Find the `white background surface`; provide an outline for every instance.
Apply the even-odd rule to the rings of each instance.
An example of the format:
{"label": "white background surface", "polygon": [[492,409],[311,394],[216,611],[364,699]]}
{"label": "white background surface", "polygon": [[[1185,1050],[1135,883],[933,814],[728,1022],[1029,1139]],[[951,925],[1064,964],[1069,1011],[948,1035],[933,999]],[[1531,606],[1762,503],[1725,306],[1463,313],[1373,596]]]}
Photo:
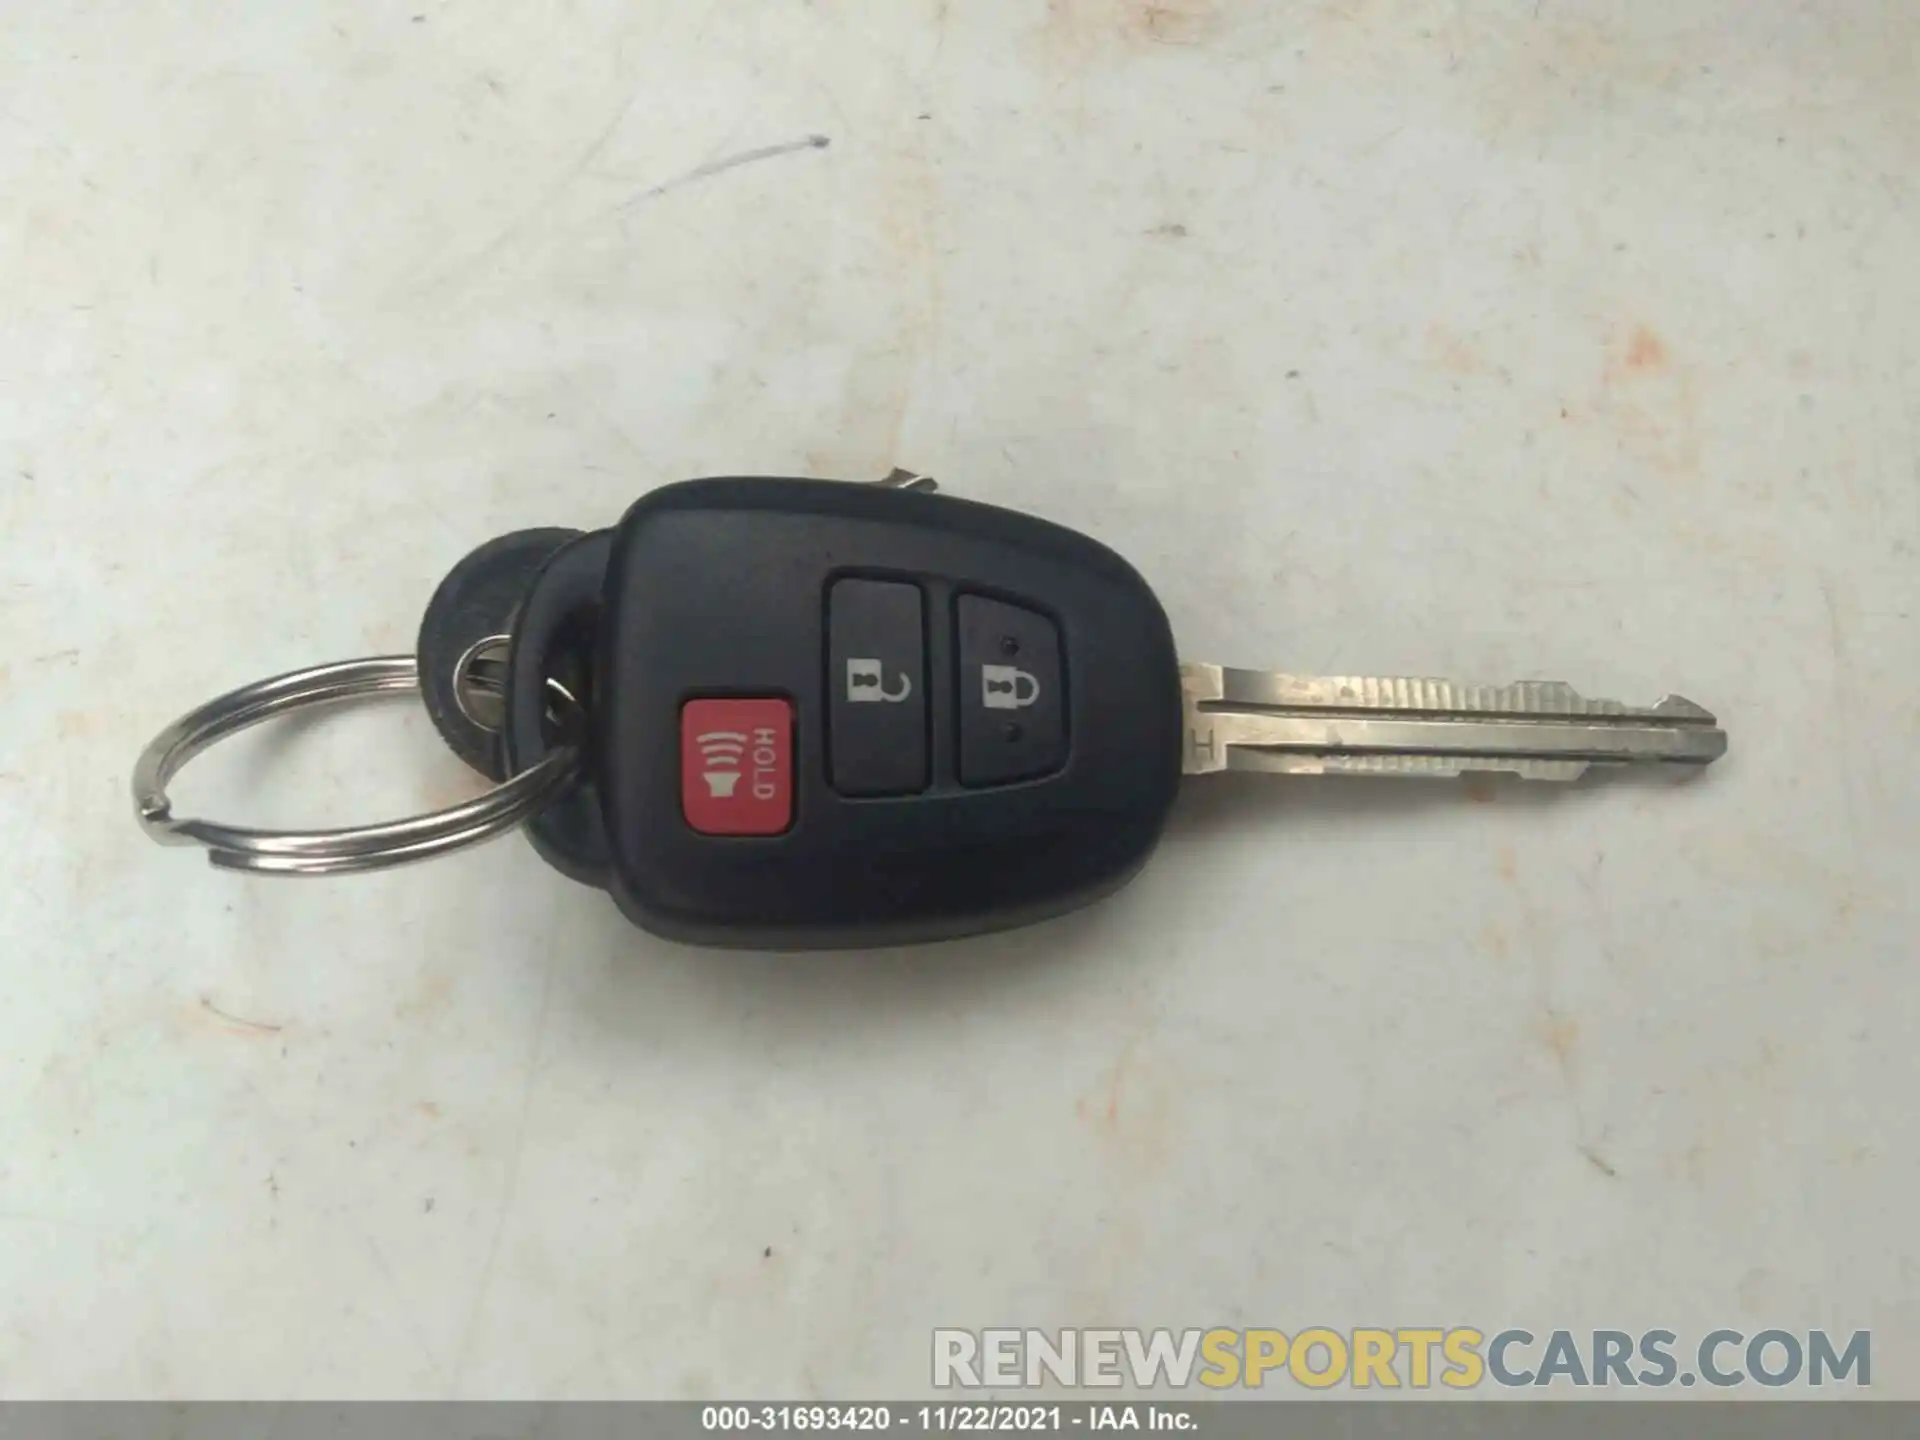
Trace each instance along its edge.
{"label": "white background surface", "polygon": [[[1021,3],[93,3],[11,0],[0,17],[0,1393],[12,1396],[643,1396],[920,1394],[936,1324],[1874,1328],[1876,1390],[1920,1395],[1915,1100],[1916,556],[1920,519],[1920,12],[1895,0],[1649,4],[1026,0]],[[1224,779],[1189,793],[1154,864],[1117,899],[1031,931],[913,952],[797,957],[704,953],[651,940],[512,841],[396,875],[299,884],[226,877],[139,836],[125,794],[135,752],[167,718],[230,685],[311,662],[404,648],[442,571],[479,540],[520,525],[606,525],[641,491],[701,472],[879,476],[895,463],[1093,533],[1136,561],[1161,594],[1188,657],[1314,671],[1559,678],[1631,702],[1679,689],[1723,717],[1732,753],[1698,782],[1534,788]],[[379,709],[222,750],[176,787],[182,805],[267,822],[352,822],[468,792],[421,716]],[[731,156],[816,135],[831,143],[721,169]]]}

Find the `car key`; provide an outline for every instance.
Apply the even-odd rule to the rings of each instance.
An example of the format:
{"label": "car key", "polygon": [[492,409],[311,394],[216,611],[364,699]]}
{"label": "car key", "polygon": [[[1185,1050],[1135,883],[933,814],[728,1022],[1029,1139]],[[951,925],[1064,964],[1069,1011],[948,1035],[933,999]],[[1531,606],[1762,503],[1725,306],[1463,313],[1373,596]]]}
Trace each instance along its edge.
{"label": "car key", "polygon": [[[136,818],[156,841],[205,846],[214,865],[262,874],[321,875],[376,869],[446,853],[525,825],[536,851],[571,877],[605,889],[638,925],[702,944],[796,948],[904,943],[1003,928],[1076,908],[1124,884],[1153,850],[1182,775],[1232,770],[1434,777],[1501,769],[1531,779],[1570,780],[1590,766],[1648,762],[1698,768],[1724,753],[1726,738],[1708,712],[1676,696],[1639,710],[1539,681],[1487,689],[1428,679],[1304,677],[1177,662],[1164,611],[1133,567],[1096,541],[1040,519],[930,493],[932,481],[898,470],[878,487],[764,477],[689,481],[650,493],[607,531],[523,531],[482,546],[449,572],[422,619],[418,653],[327,664],[245,685],[182,716],[148,743],[132,775]],[[417,689],[454,752],[503,784],[432,814],[335,831],[265,831],[174,815],[165,787],[180,766],[227,734],[306,706]]]}
{"label": "car key", "polygon": [[1073,909],[1124,885],[1153,851],[1183,775],[1232,770],[1431,777],[1494,769],[1537,780],[1570,780],[1594,764],[1704,765],[1725,751],[1725,737],[1708,711],[1675,696],[1639,710],[1540,681],[1486,689],[1427,679],[1309,678],[1178,662],[1165,612],[1137,572],[1106,546],[1048,521],[947,496],[821,480],[730,478],[682,482],[649,493],[612,529],[577,537],[551,556],[516,610],[506,671],[503,739],[509,769],[523,772],[568,740],[549,702],[557,673],[585,712],[582,781],[530,821],[535,848],[566,873],[607,890],[630,920],[655,933],[699,944],[791,949],[909,943],[1014,926]]}

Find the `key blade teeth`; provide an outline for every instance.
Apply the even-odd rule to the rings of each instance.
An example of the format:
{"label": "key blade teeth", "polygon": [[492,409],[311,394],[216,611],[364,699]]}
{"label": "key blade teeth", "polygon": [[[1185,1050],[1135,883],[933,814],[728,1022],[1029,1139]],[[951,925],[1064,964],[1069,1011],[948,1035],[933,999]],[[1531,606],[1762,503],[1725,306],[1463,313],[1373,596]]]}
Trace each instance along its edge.
{"label": "key blade teeth", "polygon": [[1605,698],[1589,698],[1567,682],[1555,680],[1521,680],[1498,686],[1467,684],[1434,677],[1308,676],[1188,662],[1181,667],[1181,690],[1188,701],[1229,713],[1271,708],[1375,712],[1509,714],[1526,717],[1643,715],[1712,725],[1715,721],[1710,711],[1681,696],[1669,694],[1648,709]]}
{"label": "key blade teeth", "polygon": [[1515,762],[1510,766],[1488,767],[1502,769],[1523,779],[1568,783],[1579,780],[1590,769],[1590,762],[1583,760],[1559,761],[1527,760]]}
{"label": "key blade teeth", "polygon": [[1573,781],[1591,766],[1648,763],[1698,768],[1724,755],[1728,740],[1709,711],[1682,696],[1668,695],[1648,709],[1606,699],[1589,699],[1564,682],[1527,680],[1495,687],[1416,677],[1318,677],[1186,663],[1181,668],[1186,774],[1234,769],[1296,774],[1364,774],[1449,777],[1471,772],[1509,773],[1532,780]]}
{"label": "key blade teeth", "polygon": [[1652,713],[1670,718],[1697,722],[1707,725],[1717,725],[1716,717],[1704,707],[1680,695],[1669,694],[1662,697],[1653,708]]}
{"label": "key blade teeth", "polygon": [[1475,709],[1510,710],[1525,713],[1577,716],[1598,713],[1612,713],[1626,709],[1617,702],[1603,699],[1590,700],[1569,684],[1559,681],[1519,681],[1487,691],[1464,687],[1477,695],[1486,695],[1492,700],[1491,704],[1468,707]]}
{"label": "key blade teeth", "polygon": [[1513,758],[1402,754],[1344,754],[1274,750],[1242,745],[1228,749],[1224,770],[1309,776],[1352,775],[1454,779],[1468,773],[1507,773],[1529,781],[1572,782],[1584,775],[1592,763],[1585,760],[1545,760],[1522,757]]}

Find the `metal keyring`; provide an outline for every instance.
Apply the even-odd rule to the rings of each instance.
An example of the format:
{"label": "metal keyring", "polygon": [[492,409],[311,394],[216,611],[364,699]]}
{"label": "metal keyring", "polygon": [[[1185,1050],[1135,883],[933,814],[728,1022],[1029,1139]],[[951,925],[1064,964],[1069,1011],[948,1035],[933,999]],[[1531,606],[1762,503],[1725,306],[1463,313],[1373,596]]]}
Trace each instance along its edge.
{"label": "metal keyring", "polygon": [[360,827],[305,832],[260,830],[174,816],[164,788],[182,766],[218,741],[261,722],[306,707],[418,689],[418,668],[414,656],[400,655],[334,663],[285,674],[237,689],[189,712],[157,735],[140,756],[131,782],[137,818],[151,837],[161,844],[206,846],[214,866],[273,875],[328,875],[380,869],[438,856],[504,834],[521,824],[574,778],[579,756],[575,746],[559,746],[532,767],[473,800],[429,814]]}

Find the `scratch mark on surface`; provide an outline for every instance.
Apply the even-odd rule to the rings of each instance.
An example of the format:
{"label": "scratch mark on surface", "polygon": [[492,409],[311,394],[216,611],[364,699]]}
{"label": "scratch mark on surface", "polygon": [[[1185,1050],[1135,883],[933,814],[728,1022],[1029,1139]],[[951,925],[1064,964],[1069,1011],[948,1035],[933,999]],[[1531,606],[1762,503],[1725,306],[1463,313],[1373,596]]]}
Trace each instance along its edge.
{"label": "scratch mark on surface", "polygon": [[[395,1297],[405,1296],[406,1292],[392,1263],[372,1234],[357,1226],[367,1260]],[[404,1332],[412,1342],[426,1364],[436,1370],[441,1367],[438,1352],[421,1329],[417,1319],[410,1309],[403,1306],[396,1311],[402,1319]]]}
{"label": "scratch mark on surface", "polygon": [[1590,1145],[1583,1144],[1578,1147],[1580,1153],[1595,1169],[1608,1178],[1613,1179],[1618,1178],[1618,1170]]}
{"label": "scratch mark on surface", "polygon": [[701,165],[679,176],[649,188],[630,200],[621,208],[626,209],[736,168],[796,153],[827,148],[831,144],[830,137],[814,133],[799,140],[739,152]]}
{"label": "scratch mark on surface", "polygon": [[1858,751],[1851,721],[1853,709],[1851,662],[1846,639],[1846,629],[1831,579],[1823,576],[1820,585],[1827,625],[1827,641],[1834,672],[1834,688],[1839,700],[1837,722],[1840,730],[1837,762],[1841,772],[1841,794],[1849,839],[1857,843],[1858,827],[1856,808],[1853,757]]}
{"label": "scratch mark on surface", "polygon": [[208,997],[202,996],[200,1000],[201,1008],[219,1020],[253,1033],[262,1034],[279,1033],[284,1029],[284,1025],[251,1019],[227,1011],[216,1004]]}
{"label": "scratch mark on surface", "polygon": [[463,1326],[454,1359],[450,1389],[457,1392],[470,1357],[490,1292],[506,1226],[516,1200],[534,1096],[541,1065],[544,1038],[549,1016],[558,951],[550,946],[547,954],[532,1045],[502,1191],[479,1280]]}
{"label": "scratch mark on surface", "polygon": [[0,1225],[40,1226],[106,1235],[116,1233],[110,1227],[65,1216],[25,1210],[8,1208],[0,1210]]}
{"label": "scratch mark on surface", "polygon": [[935,163],[924,144],[912,144],[891,153],[879,177],[884,190],[879,233],[889,285],[876,307],[877,325],[855,349],[839,383],[839,415],[823,432],[823,443],[808,447],[805,460],[813,474],[882,473],[898,462],[917,377],[924,359],[939,352],[944,290],[940,237],[945,229],[943,203]]}
{"label": "scratch mark on surface", "polygon": [[587,171],[607,148],[641,96],[636,90],[627,96],[603,127],[551,185],[546,188],[534,202],[523,209],[466,260],[458,263],[441,281],[472,273],[484,267],[513,243],[541,217],[552,209],[574,181]]}
{"label": "scratch mark on surface", "polygon": [[1483,931],[1482,942],[1489,956],[1495,961],[1504,963],[1509,958],[1510,948],[1506,933],[1497,923],[1489,921]]}
{"label": "scratch mark on surface", "polygon": [[1140,1035],[1135,1035],[1127,1041],[1114,1061],[1109,1073],[1104,1118],[1109,1125],[1119,1122],[1121,1095],[1127,1072],[1139,1043]]}

